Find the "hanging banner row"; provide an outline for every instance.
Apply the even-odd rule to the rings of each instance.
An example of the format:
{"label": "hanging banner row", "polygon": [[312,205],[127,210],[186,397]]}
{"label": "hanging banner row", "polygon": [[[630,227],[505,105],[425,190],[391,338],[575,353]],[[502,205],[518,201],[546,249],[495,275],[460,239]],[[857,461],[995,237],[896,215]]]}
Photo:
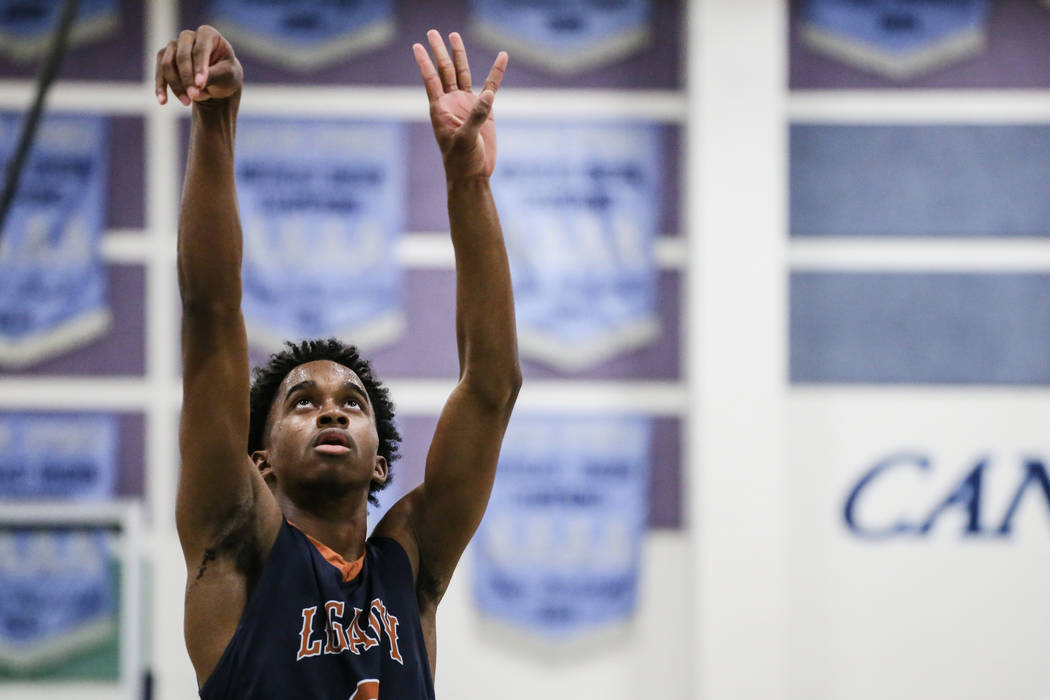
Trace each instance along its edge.
{"label": "hanging banner row", "polygon": [[[477,38],[497,48],[512,50],[517,58],[553,74],[572,74],[614,63],[648,46],[652,37],[650,0],[623,0],[613,3],[590,0],[521,3],[510,0],[472,0],[467,23]],[[213,0],[201,8],[202,20],[216,26],[236,46],[238,51],[290,70],[305,72],[320,69],[390,44],[398,33],[398,11],[394,0],[376,0],[366,3],[334,3],[329,0],[303,0],[293,3],[282,0]],[[38,59],[46,49],[62,5],[52,0],[19,0],[18,9],[0,13],[0,52],[24,64]],[[119,29],[121,16],[118,0],[83,0],[70,37],[74,46],[102,40]]]}
{"label": "hanging banner row", "polygon": [[[405,324],[403,280],[397,252],[406,206],[406,126],[399,123],[243,119],[238,130],[237,184],[244,230],[244,310],[254,348],[267,352],[285,339],[337,335],[372,351],[402,338]],[[662,152],[655,124],[601,124],[591,125],[500,125],[500,158],[492,181],[512,264],[522,356],[564,372],[583,371],[615,356],[650,345],[661,336],[654,254],[663,173]],[[0,245],[0,366],[23,367],[81,346],[103,334],[111,324],[99,243],[106,224],[107,127],[105,118],[61,116],[46,119],[30,157]],[[0,159],[7,160],[15,147],[20,120],[13,115],[0,115]]]}

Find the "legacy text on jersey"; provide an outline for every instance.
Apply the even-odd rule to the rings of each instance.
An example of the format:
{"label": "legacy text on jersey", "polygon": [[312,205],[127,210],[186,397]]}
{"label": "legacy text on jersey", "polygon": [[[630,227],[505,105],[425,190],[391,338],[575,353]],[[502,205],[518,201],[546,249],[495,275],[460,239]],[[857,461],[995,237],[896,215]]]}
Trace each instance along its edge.
{"label": "legacy text on jersey", "polygon": [[381,599],[374,598],[367,611],[354,607],[351,614],[347,612],[345,602],[341,600],[329,600],[324,604],[322,615],[327,624],[322,632],[314,631],[314,620],[318,613],[318,606],[306,607],[302,611],[299,645],[296,660],[327,654],[351,653],[359,655],[381,645],[382,637],[387,636],[390,658],[403,665],[403,660],[398,647],[398,618],[388,611]]}

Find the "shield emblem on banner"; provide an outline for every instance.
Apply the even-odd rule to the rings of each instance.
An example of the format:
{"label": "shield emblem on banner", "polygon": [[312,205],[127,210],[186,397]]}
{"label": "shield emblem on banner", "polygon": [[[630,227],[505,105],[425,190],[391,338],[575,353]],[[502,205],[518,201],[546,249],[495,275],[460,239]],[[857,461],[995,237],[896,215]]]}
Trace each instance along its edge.
{"label": "shield emblem on banner", "polygon": [[660,326],[656,308],[656,273],[653,255],[660,161],[656,128],[648,125],[609,125],[533,126],[504,124],[501,129],[496,191],[512,268],[521,354],[565,372],[581,371],[622,353],[642,347],[659,337]]}
{"label": "shield emblem on banner", "polygon": [[524,60],[554,73],[574,74],[611,64],[644,48],[651,39],[649,0],[548,0],[537,2],[522,2],[515,0],[472,0],[471,29],[476,35],[495,49],[506,50],[518,60]]}
{"label": "shield emblem on banner", "polygon": [[860,69],[876,73],[895,80],[907,80],[962,60],[983,51],[985,44],[985,26],[988,9],[988,0],[876,0],[861,3],[850,0],[808,0],[800,34],[811,48]]}
{"label": "shield emblem on banner", "polygon": [[238,126],[237,180],[240,208],[244,224],[243,305],[249,338],[258,349],[273,350],[290,338],[340,336],[364,348],[376,348],[394,340],[403,333],[404,323],[400,269],[394,256],[403,206],[403,125],[306,120],[245,120]]}
{"label": "shield emblem on banner", "polygon": [[534,416],[513,418],[503,443],[499,467],[486,515],[473,544],[475,603],[486,618],[533,637],[562,642],[571,642],[625,624],[634,613],[643,537],[646,524],[650,423],[645,417]]}
{"label": "shield emblem on banner", "polygon": [[[108,146],[107,125],[103,117],[47,117],[42,123],[24,169],[18,193],[13,201],[0,244],[0,364],[18,368],[76,348],[102,335],[110,327],[111,317],[106,300],[106,276],[99,249],[104,217]],[[0,114],[0,161],[6,162],[12,156],[20,129],[20,117]]]}
{"label": "shield emblem on banner", "polygon": [[238,49],[289,69],[306,72],[318,69],[385,44],[394,36],[396,25],[393,0],[370,0],[366,2],[332,2],[328,0],[303,0],[296,2],[281,0],[215,0],[212,4],[212,22]]}
{"label": "shield emblem on banner", "polygon": [[0,530],[0,589],[5,592],[0,598],[0,669],[11,675],[31,673],[65,662],[81,653],[108,643],[115,644],[118,626],[116,592],[118,567],[110,550],[109,533],[103,529],[29,528]]}
{"label": "shield emblem on banner", "polygon": [[[0,0],[0,51],[13,60],[24,63],[30,62],[42,56],[49,46],[53,32],[62,10],[64,0]],[[119,25],[119,12],[117,0],[80,0],[77,16],[70,31],[69,42],[74,46],[100,39],[115,30]]]}

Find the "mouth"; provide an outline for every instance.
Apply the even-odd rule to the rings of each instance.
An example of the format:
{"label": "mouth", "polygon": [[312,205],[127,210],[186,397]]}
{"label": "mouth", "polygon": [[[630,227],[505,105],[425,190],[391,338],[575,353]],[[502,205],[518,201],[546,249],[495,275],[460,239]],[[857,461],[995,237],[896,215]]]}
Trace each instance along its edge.
{"label": "mouth", "polygon": [[315,439],[313,443],[313,448],[315,452],[327,455],[342,455],[350,452],[352,444],[350,437],[347,431],[336,428],[328,428],[320,432]]}

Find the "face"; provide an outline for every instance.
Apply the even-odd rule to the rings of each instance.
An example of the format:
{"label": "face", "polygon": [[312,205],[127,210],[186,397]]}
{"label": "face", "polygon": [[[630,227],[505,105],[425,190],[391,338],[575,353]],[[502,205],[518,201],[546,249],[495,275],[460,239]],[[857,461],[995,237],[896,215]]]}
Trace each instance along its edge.
{"label": "face", "polygon": [[274,398],[267,425],[265,449],[255,453],[253,459],[269,485],[296,500],[320,497],[339,498],[362,488],[366,494],[372,480],[385,481],[387,467],[385,459],[377,454],[378,438],[373,409],[363,382],[350,368],[328,360],[320,360],[297,366],[285,377]]}

